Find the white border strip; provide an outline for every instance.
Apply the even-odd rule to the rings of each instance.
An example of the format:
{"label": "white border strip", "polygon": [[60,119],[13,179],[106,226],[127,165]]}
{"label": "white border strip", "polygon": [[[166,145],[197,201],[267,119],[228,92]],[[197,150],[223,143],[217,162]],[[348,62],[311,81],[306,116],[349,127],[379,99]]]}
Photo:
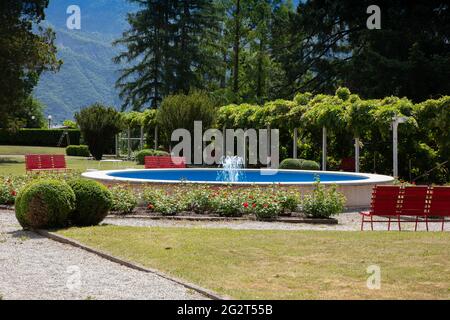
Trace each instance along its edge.
{"label": "white border strip", "polygon": [[[91,179],[98,180],[105,182],[115,182],[138,183],[143,184],[147,183],[160,184],[203,184],[226,185],[288,185],[311,186],[316,182],[291,182],[234,182],[212,181],[157,180],[149,179],[143,179],[119,177],[114,177],[110,174],[125,172],[123,171],[142,172],[178,171],[211,171],[224,170],[219,168],[198,168],[194,169],[190,168],[184,169],[132,169],[118,170],[98,171],[86,172],[82,174],[83,177]],[[355,173],[331,171],[310,171],[288,170],[277,170],[280,172],[292,173],[335,174],[344,176],[361,177],[367,178],[363,180],[328,181],[320,182],[323,184],[332,184],[354,186],[384,184],[392,183],[395,179],[392,177],[384,175],[361,173]],[[259,171],[268,170],[270,169],[241,169],[245,171]]]}

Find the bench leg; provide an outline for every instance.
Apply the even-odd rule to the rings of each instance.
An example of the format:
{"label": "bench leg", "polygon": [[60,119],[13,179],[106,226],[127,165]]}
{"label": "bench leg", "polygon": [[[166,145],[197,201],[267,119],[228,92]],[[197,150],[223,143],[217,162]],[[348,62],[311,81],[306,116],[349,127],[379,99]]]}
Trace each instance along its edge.
{"label": "bench leg", "polygon": [[390,231],[391,221],[391,217],[387,218],[389,219],[388,222],[388,231]]}
{"label": "bench leg", "polygon": [[374,231],[373,224],[373,217],[371,214],[371,231]]}
{"label": "bench leg", "polygon": [[427,233],[429,231],[428,218],[428,216],[426,216],[426,227]]}
{"label": "bench leg", "polygon": [[442,220],[442,224],[441,231],[443,232],[444,231],[445,217],[443,217]]}
{"label": "bench leg", "polygon": [[398,218],[398,227],[399,231],[403,231],[401,229],[401,220],[399,215]]}
{"label": "bench leg", "polygon": [[365,222],[364,217],[362,214],[361,225],[361,231],[364,231],[364,224]]}
{"label": "bench leg", "polygon": [[416,216],[415,227],[415,231],[417,231],[418,225],[418,216]]}

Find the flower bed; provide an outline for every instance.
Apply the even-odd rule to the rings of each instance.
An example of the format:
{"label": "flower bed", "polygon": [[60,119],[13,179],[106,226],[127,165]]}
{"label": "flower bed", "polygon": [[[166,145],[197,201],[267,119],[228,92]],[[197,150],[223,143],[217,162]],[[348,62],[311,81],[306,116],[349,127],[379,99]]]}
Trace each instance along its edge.
{"label": "flower bed", "polygon": [[[152,186],[139,190],[125,184],[107,186],[111,193],[113,201],[112,212],[116,215],[126,216],[124,215],[136,214],[157,217],[189,216],[193,218],[197,217],[246,218],[270,221],[279,219],[279,217],[293,216],[302,219],[308,218],[327,219],[343,211],[345,199],[334,187],[327,187],[317,184],[312,194],[305,196],[298,190],[277,185],[258,187],[235,188],[230,186],[203,186],[181,185],[168,187],[160,186]],[[18,193],[30,182],[41,179],[68,180],[79,176],[79,172],[70,172],[66,173],[39,173],[10,177],[0,177],[0,206],[12,206]]]}

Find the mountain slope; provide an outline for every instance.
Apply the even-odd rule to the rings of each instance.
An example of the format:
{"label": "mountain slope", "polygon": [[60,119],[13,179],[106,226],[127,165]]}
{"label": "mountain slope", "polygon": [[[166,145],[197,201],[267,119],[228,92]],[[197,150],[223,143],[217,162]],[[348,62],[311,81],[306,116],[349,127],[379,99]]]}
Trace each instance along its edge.
{"label": "mountain slope", "polygon": [[81,7],[81,30],[69,30],[66,26],[66,19],[70,15],[66,14],[67,7],[74,1],[63,0],[52,0],[46,12],[47,16],[45,23],[51,26],[56,32],[57,37],[56,42],[58,49],[58,56],[65,62],[58,73],[47,73],[43,74],[39,83],[35,90],[35,97],[47,105],[46,114],[51,114],[57,122],[72,118],[75,111],[94,102],[100,102],[118,107],[120,103],[117,91],[114,87],[120,67],[112,62],[112,58],[118,53],[119,49],[112,46],[111,42],[115,39],[119,38],[121,33],[127,28],[126,13],[134,9],[124,0],[80,0],[76,2]]}

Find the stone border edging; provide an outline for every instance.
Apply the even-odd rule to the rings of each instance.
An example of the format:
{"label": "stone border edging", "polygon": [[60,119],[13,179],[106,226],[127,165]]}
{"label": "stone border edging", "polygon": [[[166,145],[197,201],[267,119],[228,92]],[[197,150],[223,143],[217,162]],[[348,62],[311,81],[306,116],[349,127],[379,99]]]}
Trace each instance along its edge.
{"label": "stone border edging", "polygon": [[233,298],[226,296],[222,296],[210,290],[180,279],[175,277],[170,276],[158,270],[145,267],[135,263],[121,259],[106,253],[83,244],[75,240],[50,232],[46,230],[35,230],[35,232],[42,236],[57,242],[70,245],[77,248],[81,249],[94,254],[100,257],[110,261],[135,270],[147,273],[151,273],[173,282],[181,285],[188,289],[194,290],[199,293],[208,298],[215,300],[230,300]]}
{"label": "stone border edging", "polygon": [[122,216],[118,215],[109,215],[105,218],[112,219],[131,219],[154,220],[161,220],[184,221],[204,221],[208,222],[227,221],[249,221],[272,222],[276,222],[298,224],[304,223],[305,224],[317,224],[336,225],[338,224],[338,220],[334,218],[325,219],[317,218],[309,218],[287,217],[281,217],[274,220],[262,221],[256,219],[251,217],[232,217],[196,216],[162,216],[140,215],[126,215]]}

